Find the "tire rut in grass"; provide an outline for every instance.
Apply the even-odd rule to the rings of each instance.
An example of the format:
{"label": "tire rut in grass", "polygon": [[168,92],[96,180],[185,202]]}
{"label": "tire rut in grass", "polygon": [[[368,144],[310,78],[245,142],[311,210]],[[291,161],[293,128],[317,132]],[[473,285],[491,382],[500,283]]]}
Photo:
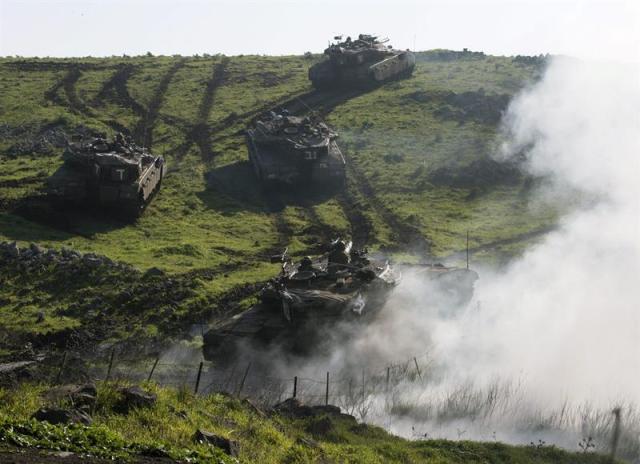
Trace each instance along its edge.
{"label": "tire rut in grass", "polygon": [[137,70],[136,66],[129,64],[125,64],[118,67],[117,71],[113,74],[111,78],[106,81],[93,102],[93,106],[102,106],[102,102],[106,100],[130,109],[138,116],[143,118],[146,114],[146,109],[130,95],[127,87],[127,83],[129,79]]}
{"label": "tire rut in grass", "polygon": [[73,112],[81,114],[91,115],[89,109],[79,97],[76,90],[76,84],[82,75],[81,69],[78,67],[72,67],[63,80],[62,84],[70,108]]}
{"label": "tire rut in grass", "polygon": [[180,159],[185,156],[191,146],[195,144],[199,149],[202,160],[206,162],[210,161],[215,155],[211,148],[212,143],[211,136],[213,130],[208,124],[208,119],[214,104],[216,91],[225,82],[227,75],[227,66],[229,61],[229,57],[223,57],[220,62],[216,63],[213,67],[211,76],[207,84],[201,101],[199,107],[196,122],[188,130],[185,142],[175,150],[177,158]]}
{"label": "tire rut in grass", "polygon": [[286,220],[286,218],[283,212],[286,206],[285,202],[279,194],[274,192],[267,192],[265,195],[265,199],[267,203],[268,210],[272,213],[277,235],[277,240],[274,245],[267,249],[263,258],[268,259],[274,255],[281,254],[286,249],[290,242],[293,232]]}
{"label": "tire rut in grass", "polygon": [[159,111],[164,101],[168,87],[177,72],[183,67],[186,62],[186,58],[181,58],[174,63],[172,67],[167,71],[160,81],[152,97],[144,116],[140,118],[133,132],[135,141],[150,149],[153,143],[153,129],[159,115]]}
{"label": "tire rut in grass", "polygon": [[363,212],[363,206],[357,198],[346,189],[337,198],[338,202],[344,213],[350,226],[351,232],[351,238],[356,248],[361,248],[371,243],[375,235],[373,225],[370,220]]}
{"label": "tire rut in grass", "polygon": [[430,250],[430,242],[422,234],[418,228],[401,220],[399,217],[380,200],[375,191],[364,174],[361,173],[351,160],[347,165],[347,170],[351,178],[353,179],[358,190],[376,212],[385,222],[390,228],[394,236],[395,248],[422,254],[429,254]]}
{"label": "tire rut in grass", "polygon": [[[61,106],[67,106],[74,112],[83,112],[87,107],[81,102],[76,93],[75,86],[82,74],[81,70],[79,66],[69,66],[65,75],[50,88],[44,94],[46,100]],[[66,101],[60,96],[60,90],[62,90],[66,97]]]}

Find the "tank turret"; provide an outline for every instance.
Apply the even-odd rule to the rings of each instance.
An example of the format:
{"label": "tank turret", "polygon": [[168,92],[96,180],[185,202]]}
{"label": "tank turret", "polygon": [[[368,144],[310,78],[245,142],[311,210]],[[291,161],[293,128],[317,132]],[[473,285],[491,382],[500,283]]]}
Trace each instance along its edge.
{"label": "tank turret", "polygon": [[122,134],[118,134],[111,140],[101,136],[68,144],[62,156],[64,163],[47,181],[47,192],[50,197],[65,203],[89,203],[101,206],[115,206],[132,218],[139,216],[160,187],[166,168],[163,157],[153,155],[143,148],[138,146]]}
{"label": "tank turret", "polygon": [[341,185],[345,180],[345,160],[336,142],[338,134],[324,123],[312,116],[302,117],[292,116],[284,111],[280,113],[270,112],[257,119],[252,127],[247,130],[247,140],[249,151],[249,157],[257,177],[267,187],[274,187],[278,185]]}
{"label": "tank turret", "polygon": [[326,59],[312,66],[309,70],[309,78],[315,88],[350,87],[364,87],[383,83],[392,80],[410,76],[415,66],[415,55],[409,51],[396,50],[386,45],[387,39],[379,40],[376,36],[361,34],[355,41],[348,37],[343,42],[341,37],[336,38],[337,42],[330,45],[324,52]]}
{"label": "tank turret", "polygon": [[318,348],[325,340],[326,330],[336,330],[344,323],[361,323],[371,320],[384,305],[400,278],[387,261],[367,258],[365,250],[354,250],[350,242],[338,240],[329,244],[326,254],[315,257],[305,257],[296,263],[285,257],[281,274],[265,285],[258,294],[258,303],[221,326],[211,330],[204,335],[203,351],[205,358],[221,362],[232,359],[232,354],[241,346],[253,346],[258,349],[265,346],[276,345],[286,351],[301,356],[309,354]]}

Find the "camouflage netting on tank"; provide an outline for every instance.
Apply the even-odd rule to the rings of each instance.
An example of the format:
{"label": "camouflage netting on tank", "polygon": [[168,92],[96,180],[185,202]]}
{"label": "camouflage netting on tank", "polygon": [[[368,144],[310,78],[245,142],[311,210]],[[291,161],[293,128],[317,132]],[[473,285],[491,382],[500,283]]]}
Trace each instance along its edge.
{"label": "camouflage netting on tank", "polygon": [[279,114],[272,112],[267,115],[256,122],[255,131],[255,140],[259,143],[268,143],[281,142],[289,144],[298,149],[306,147],[319,147],[328,145],[332,139],[337,138],[337,133],[329,128],[326,124],[309,117],[301,117],[291,116],[287,113]]}
{"label": "camouflage netting on tank", "polygon": [[153,156],[147,153],[146,149],[135,144],[130,138],[118,133],[111,141],[102,136],[95,137],[87,141],[85,140],[79,143],[70,144],[63,154],[63,158],[67,163],[84,166],[90,165],[95,162],[100,165],[115,165],[132,166],[141,163],[145,164],[154,160]]}

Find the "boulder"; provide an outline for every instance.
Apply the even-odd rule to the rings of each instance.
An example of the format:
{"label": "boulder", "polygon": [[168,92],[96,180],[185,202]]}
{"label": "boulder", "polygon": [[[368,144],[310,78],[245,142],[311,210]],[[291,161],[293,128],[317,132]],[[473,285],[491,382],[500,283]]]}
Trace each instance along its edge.
{"label": "boulder", "polygon": [[33,418],[39,421],[45,421],[51,424],[64,424],[75,423],[89,425],[92,423],[91,417],[86,413],[80,410],[74,409],[67,409],[53,407],[49,408],[41,408],[32,415]]}
{"label": "boulder", "polygon": [[8,243],[4,248],[5,252],[9,257],[14,258],[18,258],[20,255],[20,249],[16,242],[14,241],[15,242]]}
{"label": "boulder", "polygon": [[309,406],[305,405],[295,398],[290,398],[277,404],[272,408],[272,412],[284,416],[292,418],[304,418],[320,416],[328,416],[342,419],[357,423],[355,417],[348,414],[342,413],[340,407],[333,405],[325,405]]}
{"label": "boulder", "polygon": [[165,275],[164,271],[156,267],[151,267],[145,272],[144,277],[144,278],[157,277],[161,277]]}
{"label": "boulder", "polygon": [[237,441],[228,439],[207,431],[198,428],[193,438],[196,443],[206,443],[222,449],[227,454],[236,458],[239,454],[239,444]]}
{"label": "boulder", "polygon": [[131,409],[140,408],[150,408],[156,405],[157,395],[143,390],[143,389],[138,386],[134,386],[130,387],[123,387],[118,390],[122,398],[116,404],[114,408],[117,412],[128,413]]}
{"label": "boulder", "polygon": [[289,398],[280,403],[276,404],[272,409],[277,414],[293,418],[301,418],[310,417],[314,415],[312,408],[301,403],[298,399],[294,398]]}
{"label": "boulder", "polygon": [[325,435],[334,430],[334,425],[330,417],[324,416],[320,418],[314,419],[306,426],[306,431],[314,435]]}
{"label": "boulder", "polygon": [[53,388],[47,391],[44,396],[51,401],[58,401],[63,399],[67,399],[72,403],[75,408],[86,409],[91,409],[95,404],[97,397],[97,389],[95,384],[91,383],[79,385],[74,384],[66,385]]}
{"label": "boulder", "polygon": [[45,249],[35,243],[31,243],[30,245],[30,249],[34,255],[39,255],[44,253],[45,251]]}

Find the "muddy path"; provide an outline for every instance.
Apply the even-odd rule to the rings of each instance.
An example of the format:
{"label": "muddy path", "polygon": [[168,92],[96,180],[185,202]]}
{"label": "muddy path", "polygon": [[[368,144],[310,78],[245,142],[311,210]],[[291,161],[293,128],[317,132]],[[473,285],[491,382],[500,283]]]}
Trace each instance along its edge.
{"label": "muddy path", "polygon": [[150,149],[153,144],[153,130],[159,115],[160,108],[163,104],[168,87],[176,74],[186,63],[187,58],[181,58],[175,62],[168,71],[164,74],[151,98],[144,117],[141,117],[133,131],[133,135],[136,142]]}

